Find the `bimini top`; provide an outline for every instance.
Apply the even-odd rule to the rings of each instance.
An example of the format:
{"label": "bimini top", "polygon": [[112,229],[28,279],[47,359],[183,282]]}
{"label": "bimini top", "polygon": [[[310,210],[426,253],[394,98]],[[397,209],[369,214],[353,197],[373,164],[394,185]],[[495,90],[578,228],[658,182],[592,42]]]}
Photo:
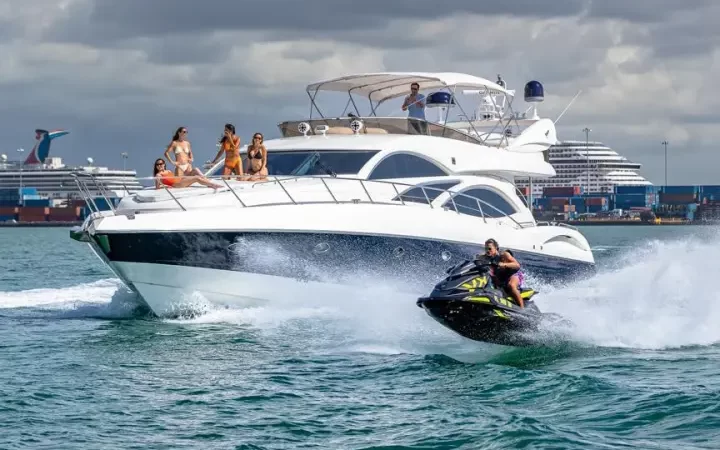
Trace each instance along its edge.
{"label": "bimini top", "polygon": [[416,82],[420,85],[420,90],[450,88],[459,88],[487,90],[491,95],[502,94],[512,96],[513,94],[501,86],[486,79],[466,74],[449,72],[443,73],[408,72],[387,72],[383,73],[376,73],[356,74],[319,82],[308,85],[306,89],[311,96],[319,91],[337,91],[363,95],[376,102],[381,103],[386,100],[406,95],[409,91],[409,83]]}

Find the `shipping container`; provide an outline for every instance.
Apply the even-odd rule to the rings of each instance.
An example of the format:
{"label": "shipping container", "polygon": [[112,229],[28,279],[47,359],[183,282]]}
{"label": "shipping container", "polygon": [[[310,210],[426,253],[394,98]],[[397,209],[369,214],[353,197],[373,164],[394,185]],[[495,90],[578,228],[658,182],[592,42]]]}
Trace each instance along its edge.
{"label": "shipping container", "polygon": [[608,211],[608,209],[607,205],[587,205],[586,207],[588,212],[592,213],[596,213],[604,211]]}
{"label": "shipping container", "polygon": [[0,200],[0,207],[14,207],[19,205],[19,200]]}
{"label": "shipping container", "polygon": [[111,208],[107,201],[102,197],[98,197],[100,198],[94,198],[93,201],[94,205],[96,206],[98,210],[102,211],[111,210]]}
{"label": "shipping container", "polygon": [[14,214],[0,214],[0,222],[5,222],[15,220],[17,220],[17,216]]}
{"label": "shipping container", "polygon": [[647,208],[647,204],[644,198],[642,196],[638,199],[631,199],[615,200],[614,208],[624,209],[639,208]]}
{"label": "shipping container", "polygon": [[661,192],[667,194],[694,194],[698,192],[700,186],[690,186],[684,185],[686,186],[663,186]]}
{"label": "shipping container", "polygon": [[660,193],[659,198],[659,203],[664,204],[686,204],[693,203],[697,200],[694,194],[672,194]]}
{"label": "shipping container", "polygon": [[48,216],[50,220],[55,221],[70,221],[77,220],[81,213],[81,207],[77,207],[75,208],[50,208]]}
{"label": "shipping container", "polygon": [[560,206],[568,204],[568,198],[564,198],[554,197],[552,198],[551,199],[551,205],[555,206],[560,205]]}
{"label": "shipping container", "polygon": [[25,206],[23,207],[19,207],[18,209],[18,213],[33,214],[42,215],[46,215],[50,212],[48,207],[41,207]]}
{"label": "shipping container", "polygon": [[571,197],[581,195],[581,189],[578,185],[573,187],[545,187],[543,190],[543,197]]}
{"label": "shipping container", "polygon": [[604,205],[608,204],[608,197],[590,197],[585,199],[585,204],[588,205]]}
{"label": "shipping container", "polygon": [[24,214],[20,213],[19,215],[18,213],[18,222],[43,222],[47,221],[46,216],[42,215],[32,214]]}
{"label": "shipping container", "polygon": [[615,186],[614,192],[617,194],[647,194],[654,193],[656,190],[655,186],[651,185],[634,185],[632,186]]}
{"label": "shipping container", "polygon": [[702,186],[700,190],[700,195],[709,199],[715,199],[720,198],[720,186]]}
{"label": "shipping container", "polygon": [[50,202],[48,199],[44,199],[40,200],[30,199],[32,200],[24,200],[24,206],[31,207],[45,207],[49,206]]}

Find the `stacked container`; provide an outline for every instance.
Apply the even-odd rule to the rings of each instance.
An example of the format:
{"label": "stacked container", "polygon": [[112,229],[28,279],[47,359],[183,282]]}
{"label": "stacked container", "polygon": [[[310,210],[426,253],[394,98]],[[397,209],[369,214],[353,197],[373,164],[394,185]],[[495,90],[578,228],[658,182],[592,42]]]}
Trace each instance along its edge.
{"label": "stacked container", "polygon": [[659,196],[659,203],[667,205],[676,205],[696,203],[698,200],[698,186],[663,186]]}
{"label": "stacked container", "polygon": [[17,206],[20,202],[20,191],[16,188],[8,188],[4,189],[0,189],[0,207],[11,207]]}
{"label": "stacked container", "polygon": [[543,197],[559,197],[568,198],[578,196],[582,194],[582,190],[580,186],[573,186],[569,187],[545,187],[543,190]]}
{"label": "stacked container", "polygon": [[49,213],[49,207],[40,207],[26,206],[24,207],[18,207],[18,222],[28,223],[31,222],[43,222],[47,221],[47,217]]}
{"label": "stacked container", "polygon": [[720,186],[716,185],[712,185],[708,186],[700,186],[700,197],[703,204],[718,202],[720,202]]}

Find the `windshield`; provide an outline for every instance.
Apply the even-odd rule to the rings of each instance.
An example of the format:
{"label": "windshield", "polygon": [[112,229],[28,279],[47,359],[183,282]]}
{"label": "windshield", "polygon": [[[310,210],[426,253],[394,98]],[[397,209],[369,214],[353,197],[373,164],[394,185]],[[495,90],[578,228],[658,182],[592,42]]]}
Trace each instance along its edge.
{"label": "windshield", "polygon": [[423,203],[428,204],[435,200],[438,196],[446,191],[455,185],[459,183],[459,180],[452,180],[452,181],[437,183],[430,183],[408,189],[399,196],[394,198],[393,200],[397,201],[401,200],[407,202]]}
{"label": "windshield", "polygon": [[[340,150],[333,150],[283,151],[268,150],[267,169],[270,176],[328,175],[335,174],[339,176],[346,175],[356,175],[371,157],[372,158],[379,150],[360,150],[356,151]],[[222,175],[223,166],[222,165],[210,174],[214,176]],[[246,161],[246,156],[243,156],[243,161]]]}

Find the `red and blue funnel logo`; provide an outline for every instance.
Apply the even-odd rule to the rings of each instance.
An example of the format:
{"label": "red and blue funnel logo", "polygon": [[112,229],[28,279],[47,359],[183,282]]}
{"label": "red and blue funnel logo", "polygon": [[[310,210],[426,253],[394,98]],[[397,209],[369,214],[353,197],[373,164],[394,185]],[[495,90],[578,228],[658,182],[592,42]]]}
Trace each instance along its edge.
{"label": "red and blue funnel logo", "polygon": [[49,131],[40,129],[35,129],[37,142],[28,156],[24,163],[25,165],[34,164],[42,164],[49,155],[51,141],[56,138],[68,134],[70,131],[58,130]]}

